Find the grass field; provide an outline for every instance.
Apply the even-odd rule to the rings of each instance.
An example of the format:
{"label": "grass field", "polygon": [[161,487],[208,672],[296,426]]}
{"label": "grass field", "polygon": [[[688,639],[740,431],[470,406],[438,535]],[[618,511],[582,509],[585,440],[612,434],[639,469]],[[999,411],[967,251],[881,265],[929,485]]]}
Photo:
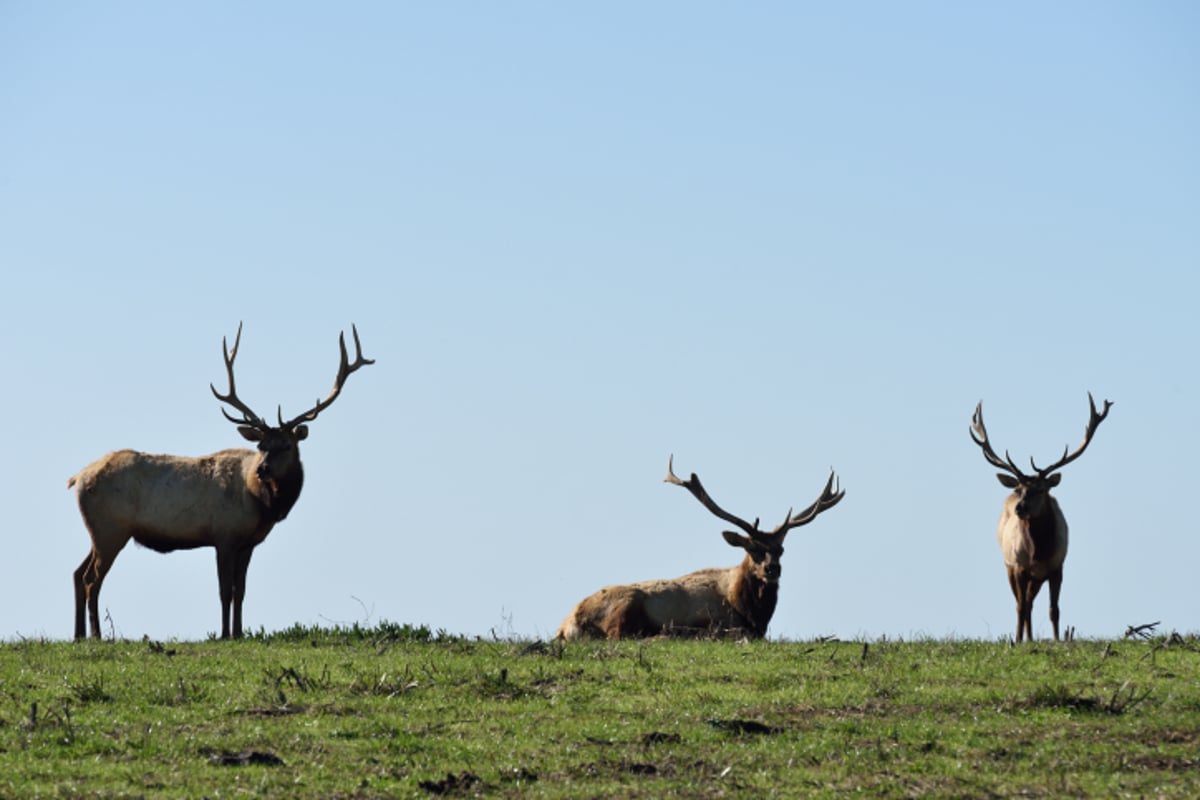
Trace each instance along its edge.
{"label": "grass field", "polygon": [[375,628],[296,629],[235,642],[11,642],[0,645],[0,796],[17,798],[216,797],[384,798],[389,797],[957,797],[1200,797],[1200,642],[1194,637],[1011,645],[980,641],[762,642],[661,640],[567,645],[463,639],[385,622]]}

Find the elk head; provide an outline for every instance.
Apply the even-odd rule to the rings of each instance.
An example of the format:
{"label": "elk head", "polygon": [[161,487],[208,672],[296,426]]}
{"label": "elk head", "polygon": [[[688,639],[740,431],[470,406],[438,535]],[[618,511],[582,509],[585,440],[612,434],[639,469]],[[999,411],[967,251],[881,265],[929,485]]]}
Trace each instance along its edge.
{"label": "elk head", "polygon": [[1111,401],[1105,400],[1102,412],[1097,412],[1093,397],[1089,391],[1090,414],[1083,441],[1074,452],[1068,454],[1069,446],[1064,447],[1063,457],[1044,468],[1040,468],[1030,459],[1033,474],[1025,474],[1016,465],[1007,451],[1003,460],[999,457],[990,444],[982,416],[982,401],[978,404],[972,419],[971,438],[980,447],[987,462],[1004,471],[996,475],[1002,486],[1012,490],[1017,500],[1014,510],[1019,519],[1028,520],[1041,516],[1045,510],[1050,490],[1059,484],[1061,477],[1058,471],[1082,455],[1088,446],[1096,429],[1106,417],[1112,405]]}
{"label": "elk head", "polygon": [[[234,362],[238,349],[242,327],[240,322],[232,351],[228,348],[227,341],[223,336],[223,353],[229,384],[229,392],[222,396],[211,383],[210,389],[218,400],[232,407],[241,414],[240,418],[231,415],[222,407],[222,414],[237,426],[238,432],[247,440],[256,444],[259,456],[254,474],[266,492],[260,495],[273,508],[282,491],[293,496],[291,503],[298,495],[302,474],[297,444],[308,436],[307,423],[316,419],[320,412],[331,405],[339,395],[348,376],[363,366],[373,364],[375,360],[363,358],[356,326],[352,325],[352,333],[356,349],[355,361],[350,364],[343,332],[339,336],[340,361],[333,388],[324,400],[318,400],[312,408],[287,421],[282,418],[281,405],[277,410],[278,425],[272,426],[237,397],[234,374]],[[276,508],[277,519],[281,521],[290,509],[290,503],[285,503],[283,507]],[[289,490],[280,485],[285,482],[293,483]]]}
{"label": "elk head", "polygon": [[723,510],[711,499],[694,472],[687,481],[679,479],[673,472],[673,456],[669,459],[668,474],[663,481],[681,486],[686,489],[708,510],[715,516],[740,528],[744,534],[728,530],[722,532],[727,543],[746,551],[754,576],[767,585],[777,584],[781,573],[780,560],[784,552],[783,543],[787,533],[792,529],[809,523],[821,513],[837,504],[844,496],[845,492],[836,484],[836,477],[832,470],[821,496],[808,507],[796,514],[789,510],[784,520],[771,531],[759,530],[760,519],[756,518],[753,525]]}

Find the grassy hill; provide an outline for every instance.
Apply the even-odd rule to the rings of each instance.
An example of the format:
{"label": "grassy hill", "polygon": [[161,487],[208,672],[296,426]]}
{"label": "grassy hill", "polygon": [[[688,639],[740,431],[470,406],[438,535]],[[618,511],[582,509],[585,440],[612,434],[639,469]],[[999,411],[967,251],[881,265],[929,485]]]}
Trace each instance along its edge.
{"label": "grassy hill", "polygon": [[839,797],[852,794],[888,797],[1200,797],[1200,643],[1193,637],[1022,645],[974,641],[760,642],[664,640],[560,645],[520,641],[469,640],[386,622],[374,628],[295,629],[236,642],[11,642],[0,645],[0,798],[207,797],[385,798],[390,797]]}

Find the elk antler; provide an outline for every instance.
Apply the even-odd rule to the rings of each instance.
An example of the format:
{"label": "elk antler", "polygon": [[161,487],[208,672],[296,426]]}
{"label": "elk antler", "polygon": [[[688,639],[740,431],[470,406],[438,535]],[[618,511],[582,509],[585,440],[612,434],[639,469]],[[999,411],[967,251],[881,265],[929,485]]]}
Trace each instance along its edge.
{"label": "elk antler", "polygon": [[820,497],[808,507],[794,515],[790,509],[783,523],[769,533],[759,530],[759,519],[755,519],[753,526],[720,508],[711,498],[701,484],[697,475],[693,472],[687,481],[680,480],[673,472],[673,454],[669,460],[668,474],[664,481],[684,487],[696,497],[704,507],[716,516],[739,527],[753,538],[761,540],[783,534],[791,529],[809,523],[821,513],[837,504],[844,497],[845,491],[840,489],[840,481],[835,489],[836,476],[831,468],[830,476]]}
{"label": "elk antler", "polygon": [[239,321],[239,326],[232,351],[228,348],[227,339],[223,337],[223,353],[229,384],[229,391],[227,395],[222,395],[216,390],[214,385],[210,383],[210,388],[214,395],[219,401],[229,404],[242,413],[242,419],[238,419],[230,415],[225,409],[221,408],[222,414],[230,421],[240,425],[247,425],[262,431],[266,431],[269,427],[265,420],[257,415],[243,402],[237,397],[236,392],[233,366],[237,353],[243,324]]}
{"label": "elk antler", "polygon": [[688,490],[706,509],[719,518],[737,526],[751,536],[761,536],[762,532],[758,530],[759,521],[756,517],[753,527],[745,521],[721,509],[711,498],[702,485],[697,475],[693,472],[687,481],[680,480],[673,472],[673,453],[669,459],[668,474],[663,481],[681,486]]}
{"label": "elk antler", "polygon": [[972,419],[972,427],[970,433],[972,440],[982,449],[985,459],[992,465],[1010,473],[1021,481],[1028,478],[1015,464],[1006,450],[1004,461],[996,454],[989,441],[982,415],[982,401],[979,401]]}
{"label": "elk antler", "polygon": [[789,509],[788,518],[772,533],[779,534],[809,523],[821,513],[837,504],[844,497],[845,491],[840,488],[840,483],[831,467],[831,474],[820,497],[808,507],[797,514],[793,515]]}
{"label": "elk antler", "polygon": [[1075,452],[1068,455],[1069,445],[1065,446],[1063,456],[1057,461],[1045,468],[1038,468],[1031,458],[1030,462],[1033,469],[1037,471],[1040,476],[1044,477],[1053,472],[1057,471],[1081,456],[1088,446],[1095,431],[1099,425],[1106,417],[1113,403],[1107,400],[1104,401],[1103,411],[1098,413],[1092,395],[1089,390],[1088,394],[1090,410],[1089,421],[1085,430],[1084,439]]}
{"label": "elk antler", "polygon": [[361,347],[356,328],[352,323],[352,332],[356,349],[356,356],[353,364],[348,363],[348,355],[344,339],[344,332],[339,333],[340,363],[332,390],[324,400],[318,400],[315,406],[287,422],[282,421],[281,407],[278,411],[280,427],[284,429],[290,429],[303,422],[309,422],[315,419],[319,413],[332,404],[339,395],[348,376],[362,366],[376,363],[373,359],[365,359],[361,352]]}

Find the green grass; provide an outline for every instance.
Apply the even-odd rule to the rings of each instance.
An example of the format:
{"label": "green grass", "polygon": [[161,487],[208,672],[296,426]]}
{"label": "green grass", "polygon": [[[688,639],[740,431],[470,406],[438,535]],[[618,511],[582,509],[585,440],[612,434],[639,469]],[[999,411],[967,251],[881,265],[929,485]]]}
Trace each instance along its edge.
{"label": "green grass", "polygon": [[1194,638],[1022,645],[973,641],[759,642],[665,640],[567,645],[461,639],[423,629],[384,623],[375,628],[294,629],[235,642],[13,642],[0,645],[0,797],[530,797],[837,797],[853,794],[888,797],[1200,797],[1200,643]]}

